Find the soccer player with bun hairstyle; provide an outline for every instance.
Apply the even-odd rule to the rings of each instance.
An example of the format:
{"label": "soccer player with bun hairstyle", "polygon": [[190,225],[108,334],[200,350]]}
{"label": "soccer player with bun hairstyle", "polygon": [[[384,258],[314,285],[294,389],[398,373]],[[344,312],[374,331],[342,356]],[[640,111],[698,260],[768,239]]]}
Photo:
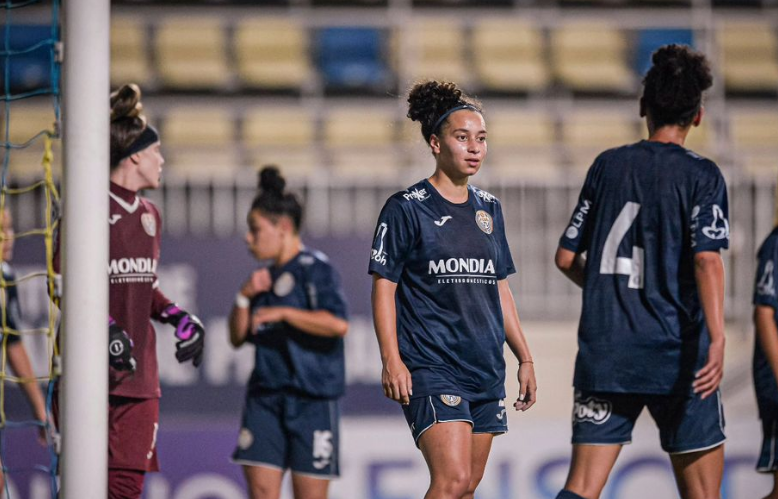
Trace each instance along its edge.
{"label": "soccer player with bun hairstyle", "polygon": [[479,171],[487,153],[487,131],[481,104],[464,94],[454,83],[427,81],[414,85],[408,96],[408,118],[421,124],[421,131],[436,162],[433,175],[389,197],[379,217],[369,267],[373,277],[372,310],[383,365],[382,382],[385,396],[401,404],[413,437],[428,464],[431,480],[425,499],[472,499],[484,472],[494,436],[508,431],[504,400],[505,366],[502,349],[506,341],[520,363],[518,374],[520,393],[513,407],[524,412],[537,400],[533,360],[523,334],[507,277],[515,271],[506,237],[501,203],[494,195],[468,184],[470,177]]}
{"label": "soccer player with bun hairstyle", "polygon": [[339,476],[339,417],[338,400],[345,391],[344,337],[348,331],[347,309],[338,274],[324,254],[303,245],[300,235],[303,209],[296,195],[285,190],[285,180],[273,166],[261,169],[258,194],[253,201],[247,217],[248,229],[245,240],[249,251],[257,260],[268,265],[253,272],[239,289],[229,319],[230,341],[236,349],[248,342],[255,346],[255,366],[249,379],[240,433],[232,461],[242,465],[252,499],[276,499],[280,498],[283,473],[291,469],[295,499],[327,499],[330,480]]}
{"label": "soccer player with bun hairstyle", "polygon": [[753,317],[756,333],[753,358],[753,377],[760,418],[762,422],[763,439],[760,454],[756,468],[759,473],[769,473],[773,475],[773,490],[763,499],[778,499],[778,463],[776,459],[778,452],[778,381],[778,296],[776,292],[776,281],[778,275],[778,204],[776,202],[776,214],[774,228],[762,244],[758,252],[758,260],[754,293],[753,297],[754,311]]}
{"label": "soccer player with bun hairstyle", "polygon": [[720,251],[729,245],[728,203],[725,181],[716,164],[683,147],[688,133],[703,119],[703,94],[713,83],[706,56],[685,46],[667,45],[653,53],[653,64],[644,79],[639,115],[646,118],[649,139],[602,152],[590,168],[569,225],[561,237],[555,259],[557,267],[584,291],[574,378],[573,453],[568,479],[557,499],[598,499],[623,445],[629,443],[635,421],[645,406],[658,426],[662,448],[669,454],[682,499],[710,499],[720,497],[723,466],[724,421],[719,386],[723,372],[724,342],[724,270]]}
{"label": "soccer player with bun hairstyle", "polygon": [[[160,257],[161,219],[155,204],[139,195],[140,190],[159,188],[163,162],[158,132],[147,123],[143,111],[140,88],[134,84],[125,84],[110,95],[110,210],[107,221],[110,225],[109,274],[109,313],[107,328],[109,336],[109,446],[108,499],[141,498],[145,473],[159,470],[156,447],[159,413],[160,388],[156,347],[156,334],[150,319],[175,327],[176,359],[181,363],[191,361],[196,368],[202,361],[205,331],[199,319],[173,303],[160,291],[156,271]],[[59,251],[55,255],[55,268],[59,268]]]}

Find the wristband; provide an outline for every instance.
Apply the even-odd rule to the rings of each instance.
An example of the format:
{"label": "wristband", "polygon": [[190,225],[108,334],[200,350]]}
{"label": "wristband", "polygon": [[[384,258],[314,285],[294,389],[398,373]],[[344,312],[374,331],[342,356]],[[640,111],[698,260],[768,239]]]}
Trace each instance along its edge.
{"label": "wristband", "polygon": [[234,305],[238,308],[242,309],[246,309],[250,307],[250,299],[243,295],[242,293],[238,292],[236,295]]}

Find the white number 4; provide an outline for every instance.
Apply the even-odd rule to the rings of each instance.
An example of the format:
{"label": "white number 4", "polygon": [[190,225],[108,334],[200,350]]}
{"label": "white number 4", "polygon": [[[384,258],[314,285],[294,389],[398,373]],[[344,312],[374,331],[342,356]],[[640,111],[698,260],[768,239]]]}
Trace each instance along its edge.
{"label": "white number 4", "polygon": [[640,211],[640,203],[627,202],[619,214],[607,237],[603,248],[600,269],[600,274],[617,274],[629,276],[628,287],[632,289],[642,289],[644,285],[644,249],[636,246],[632,246],[632,258],[617,257],[618,248]]}

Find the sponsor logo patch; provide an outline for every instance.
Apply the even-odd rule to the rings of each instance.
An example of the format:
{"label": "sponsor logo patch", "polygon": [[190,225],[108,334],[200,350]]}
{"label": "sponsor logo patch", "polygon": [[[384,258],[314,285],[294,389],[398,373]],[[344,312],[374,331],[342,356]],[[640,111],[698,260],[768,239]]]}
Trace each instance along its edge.
{"label": "sponsor logo patch", "polygon": [[442,402],[448,406],[453,407],[454,407],[458,406],[461,402],[461,398],[460,396],[452,395],[440,395],[440,398]]}
{"label": "sponsor logo patch", "polygon": [[407,191],[403,194],[403,198],[407,200],[412,200],[423,201],[430,197],[429,196],[425,189],[415,189],[412,191]]}
{"label": "sponsor logo patch", "polygon": [[387,254],[384,250],[384,239],[388,230],[388,225],[382,221],[377,228],[374,240],[374,245],[371,251],[371,259],[382,265],[386,265],[387,261]]}
{"label": "sponsor logo patch", "polygon": [[447,216],[444,216],[439,220],[434,221],[435,225],[441,227],[449,220],[452,219],[452,216],[451,216],[445,215]]}
{"label": "sponsor logo patch", "polygon": [[610,417],[612,413],[612,406],[611,402],[603,399],[599,399],[595,397],[590,397],[583,399],[576,396],[573,415],[574,423],[579,423],[588,422],[599,425],[605,423]]}
{"label": "sponsor logo patch", "polygon": [[313,434],[313,465],[318,471],[330,465],[334,449],[333,440],[333,433],[328,430],[318,431],[320,430],[315,430]]}
{"label": "sponsor logo patch", "polygon": [[714,204],[712,207],[713,219],[710,226],[703,227],[702,230],[703,234],[707,237],[714,240],[729,239],[729,224],[722,210],[719,205]]}
{"label": "sponsor logo patch", "polygon": [[254,440],[252,432],[248,429],[244,427],[240,429],[238,440],[238,446],[241,450],[245,450],[249,448],[253,444]]}
{"label": "sponsor logo patch", "polygon": [[475,218],[477,224],[482,231],[487,234],[491,234],[493,231],[493,222],[492,218],[486,211],[482,210],[477,210]]}

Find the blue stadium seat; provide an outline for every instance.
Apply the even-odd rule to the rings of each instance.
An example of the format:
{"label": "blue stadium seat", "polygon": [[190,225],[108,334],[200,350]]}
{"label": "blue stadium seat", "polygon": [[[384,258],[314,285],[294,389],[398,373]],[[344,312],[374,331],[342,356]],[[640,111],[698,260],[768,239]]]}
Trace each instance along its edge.
{"label": "blue stadium seat", "polygon": [[[6,63],[10,63],[9,90],[2,84],[2,91],[20,92],[50,88],[51,84],[52,49],[51,44],[41,43],[51,37],[51,26],[41,25],[24,25],[20,24],[10,27],[10,45],[6,49],[5,45],[6,27],[0,28],[0,50],[4,51],[0,59],[0,72],[4,72]],[[40,44],[40,46],[34,50],[6,57],[4,53],[7,49],[12,52],[25,51]]]}
{"label": "blue stadium seat", "polygon": [[384,54],[384,35],[378,28],[349,27],[345,28],[323,28],[316,35],[317,61],[325,86],[328,90],[380,92],[386,90],[390,84],[391,74],[386,65]]}
{"label": "blue stadium seat", "polygon": [[647,29],[639,31],[638,35],[635,54],[634,67],[640,77],[644,76],[651,66],[651,57],[654,51],[664,45],[672,43],[693,46],[693,32],[689,29]]}

